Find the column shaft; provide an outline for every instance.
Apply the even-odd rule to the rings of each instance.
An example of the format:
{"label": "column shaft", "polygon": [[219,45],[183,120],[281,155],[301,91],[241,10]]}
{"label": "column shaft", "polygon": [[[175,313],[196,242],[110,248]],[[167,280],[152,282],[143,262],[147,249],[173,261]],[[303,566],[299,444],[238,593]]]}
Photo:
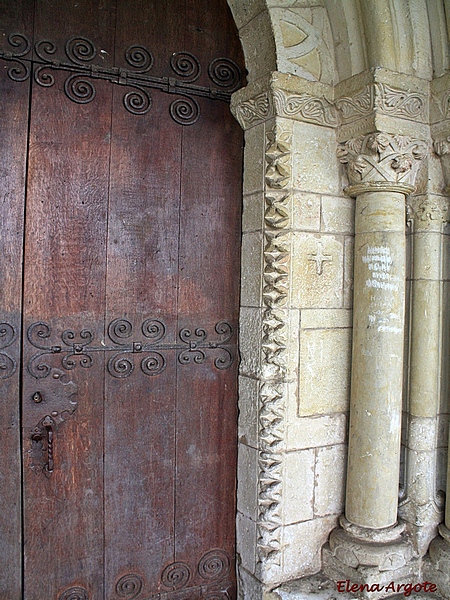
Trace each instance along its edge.
{"label": "column shaft", "polygon": [[365,184],[353,186],[352,196],[356,194],[354,291],[354,320],[348,470],[346,500],[346,518],[355,525],[373,529],[387,528],[395,524],[397,519],[402,397],[406,249],[405,236],[405,196],[403,191],[364,191]]}

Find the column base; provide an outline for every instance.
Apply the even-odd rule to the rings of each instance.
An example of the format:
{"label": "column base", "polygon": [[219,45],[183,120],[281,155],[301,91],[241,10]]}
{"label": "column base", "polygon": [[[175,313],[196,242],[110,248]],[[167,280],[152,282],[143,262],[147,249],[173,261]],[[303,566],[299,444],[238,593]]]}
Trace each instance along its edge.
{"label": "column base", "polygon": [[323,549],[323,571],[327,576],[335,581],[349,581],[350,585],[359,584],[356,597],[373,600],[389,597],[402,591],[401,586],[419,582],[420,562],[414,551],[412,545],[404,533],[405,525],[401,523],[393,527],[380,530],[373,530],[359,527],[351,524],[343,516],[340,521],[341,527],[336,529],[331,533],[329,542]]}
{"label": "column base", "polygon": [[450,600],[450,531],[445,525],[441,524],[438,529],[440,534],[432,541],[429,550],[429,555],[426,559],[424,565],[424,576],[437,585],[437,590],[441,595],[443,599]]}

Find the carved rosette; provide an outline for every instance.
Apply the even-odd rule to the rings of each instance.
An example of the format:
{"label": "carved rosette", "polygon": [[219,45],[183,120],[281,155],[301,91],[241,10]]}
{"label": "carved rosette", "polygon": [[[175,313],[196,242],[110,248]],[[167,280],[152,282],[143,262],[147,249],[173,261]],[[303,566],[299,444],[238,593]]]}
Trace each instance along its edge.
{"label": "carved rosette", "polygon": [[261,567],[280,566],[282,545],[282,523],[281,506],[286,394],[287,390],[287,358],[288,312],[286,308],[289,292],[289,278],[291,254],[291,197],[292,175],[292,123],[277,121],[266,135],[265,209],[264,230],[264,262],[262,363],[261,368],[259,428],[260,445],[259,466],[259,508],[258,531],[258,556]]}
{"label": "carved rosette", "polygon": [[413,191],[414,182],[421,160],[426,156],[427,150],[425,143],[419,140],[414,140],[406,136],[396,135],[380,132],[376,132],[368,135],[361,135],[338,146],[338,156],[341,163],[346,165],[349,182],[354,185],[363,184],[368,187],[383,189],[387,183],[399,187],[406,193]]}

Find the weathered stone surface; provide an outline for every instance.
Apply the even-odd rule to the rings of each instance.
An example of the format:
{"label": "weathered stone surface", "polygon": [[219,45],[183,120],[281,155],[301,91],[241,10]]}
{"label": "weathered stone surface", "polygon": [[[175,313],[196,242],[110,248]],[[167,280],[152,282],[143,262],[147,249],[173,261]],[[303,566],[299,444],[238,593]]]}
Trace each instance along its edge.
{"label": "weathered stone surface", "polygon": [[303,192],[293,192],[293,213],[292,228],[301,231],[314,231],[318,232],[320,229],[321,201],[320,196],[321,195]]}
{"label": "weathered stone surface", "polygon": [[343,233],[354,233],[354,207],[355,203],[353,199],[346,197],[324,196],[322,198],[321,223],[321,230],[325,232],[334,233],[338,232]]}
{"label": "weathered stone surface", "polygon": [[255,574],[256,564],[256,555],[255,551],[256,547],[257,529],[255,521],[239,512],[237,514],[236,528],[237,540],[237,551],[243,568],[251,574]]}
{"label": "weathered stone surface", "polygon": [[241,374],[258,377],[261,370],[261,343],[262,313],[261,309],[241,307],[240,316],[240,351],[241,357],[240,370]]}
{"label": "weathered stone surface", "polygon": [[296,259],[292,275],[292,306],[299,308],[341,308],[343,301],[343,264],[344,240],[340,237],[328,235],[317,235],[293,232],[293,253]]}
{"label": "weathered stone surface", "polygon": [[249,232],[242,235],[242,251],[246,256],[246,261],[242,263],[241,272],[241,304],[245,307],[261,307],[262,283],[263,240],[263,236],[261,232]]}
{"label": "weathered stone surface", "polygon": [[264,151],[265,147],[264,130],[264,125],[261,124],[249,129],[245,133],[244,164],[244,177],[243,188],[245,194],[249,194],[262,191],[264,188]]}
{"label": "weathered stone surface", "polygon": [[339,445],[316,449],[315,483],[314,506],[314,514],[317,516],[336,515],[341,514],[344,508],[344,488],[347,454],[347,447],[343,445]]}
{"label": "weathered stone surface", "polygon": [[316,415],[309,417],[303,417],[299,418],[296,413],[292,409],[289,413],[287,429],[287,443],[290,449],[298,449],[331,446],[345,443],[346,439],[346,426],[347,420],[345,414],[337,413],[330,415]]}
{"label": "weathered stone surface", "polygon": [[293,580],[299,577],[317,572],[320,568],[321,564],[320,549],[327,539],[331,530],[337,525],[337,517],[329,516],[291,525],[286,527],[284,540],[286,545],[286,552],[283,569],[283,576],[285,581]]}
{"label": "weathered stone surface", "polygon": [[343,328],[341,329],[322,329],[302,330],[300,338],[300,370],[299,393],[299,416],[315,415],[348,411],[349,403],[350,360],[351,330]]}
{"label": "weathered stone surface", "polygon": [[262,231],[263,227],[264,209],[264,197],[262,192],[258,192],[253,194],[244,195],[243,202],[242,227],[243,233],[257,231]]}
{"label": "weathered stone surface", "polygon": [[294,166],[293,177],[294,187],[300,190],[338,196],[342,192],[339,188],[338,163],[336,157],[336,142],[334,130],[305,123],[295,122],[293,130],[294,142]]}
{"label": "weathered stone surface", "polygon": [[252,447],[257,448],[258,444],[258,409],[259,383],[258,379],[246,377],[241,375],[239,378],[239,413],[238,436],[239,441],[244,444]]}
{"label": "weathered stone surface", "polygon": [[238,480],[237,507],[239,512],[256,522],[258,509],[257,506],[257,490],[258,468],[258,450],[241,443],[238,446]]}
{"label": "weathered stone surface", "polygon": [[290,452],[285,456],[285,473],[286,483],[283,500],[283,520],[286,525],[312,519],[314,515],[313,503],[314,499],[315,473],[315,465],[316,459],[314,449]]}

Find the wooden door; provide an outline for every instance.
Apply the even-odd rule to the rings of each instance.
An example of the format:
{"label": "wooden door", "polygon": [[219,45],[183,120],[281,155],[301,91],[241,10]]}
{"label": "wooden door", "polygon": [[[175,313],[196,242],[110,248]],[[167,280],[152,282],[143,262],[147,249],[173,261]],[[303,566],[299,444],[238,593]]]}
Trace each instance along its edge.
{"label": "wooden door", "polygon": [[242,133],[229,112],[229,95],[242,84],[243,58],[226,0],[0,0],[0,137],[2,148],[0,163],[1,268],[0,361],[2,452],[0,467],[0,597],[4,600],[235,599],[235,533],[237,329]]}

